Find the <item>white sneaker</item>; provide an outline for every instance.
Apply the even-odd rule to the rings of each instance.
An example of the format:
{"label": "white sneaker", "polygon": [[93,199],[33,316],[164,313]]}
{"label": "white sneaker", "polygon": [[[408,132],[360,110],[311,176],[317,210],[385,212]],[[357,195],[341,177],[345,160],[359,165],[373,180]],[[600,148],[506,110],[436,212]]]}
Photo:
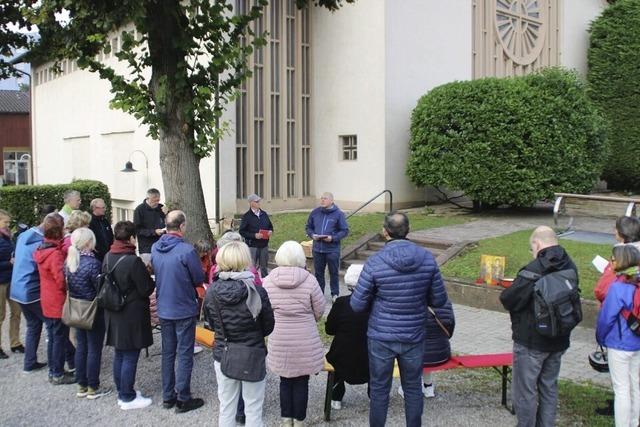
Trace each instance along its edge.
{"label": "white sneaker", "polygon": [[139,409],[147,407],[152,404],[152,399],[141,396],[137,396],[135,399],[129,402],[124,402],[119,406],[123,410],[128,410]]}
{"label": "white sneaker", "polygon": [[435,390],[433,384],[429,385],[427,385],[423,384],[423,395],[427,398],[434,398],[435,396]]}
{"label": "white sneaker", "polygon": [[338,297],[338,295],[332,295],[331,300],[332,298],[332,303],[335,303]]}
{"label": "white sneaker", "polygon": [[202,347],[198,345],[194,345],[194,355],[199,353],[203,351],[203,347]]}
{"label": "white sneaker", "polygon": [[[118,397],[117,402],[118,406],[122,406],[121,405],[126,402],[124,402],[120,399]],[[142,395],[141,391],[137,390],[136,391],[136,397],[142,397]],[[117,396],[117,393],[116,394]]]}
{"label": "white sneaker", "polygon": [[333,400],[331,402],[331,408],[337,410],[341,410],[342,408],[342,406],[341,401],[337,401]]}

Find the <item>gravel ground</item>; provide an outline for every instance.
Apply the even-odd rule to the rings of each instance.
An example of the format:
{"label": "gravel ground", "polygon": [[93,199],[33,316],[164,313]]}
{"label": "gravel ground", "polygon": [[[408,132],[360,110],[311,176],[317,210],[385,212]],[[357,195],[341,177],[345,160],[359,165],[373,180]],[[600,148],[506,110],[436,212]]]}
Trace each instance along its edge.
{"label": "gravel ground", "polygon": [[[182,415],[161,408],[160,339],[158,333],[154,337],[156,343],[149,349],[150,357],[146,358],[142,352],[138,368],[136,388],[142,390],[145,395],[153,398],[153,405],[141,410],[123,411],[118,408],[115,394],[92,401],[75,398],[76,385],[52,386],[47,381],[47,369],[26,375],[22,370],[22,355],[11,354],[9,359],[0,361],[0,426],[134,425],[139,426],[184,426],[217,425],[218,403],[216,393],[216,383],[211,352],[206,350],[196,356],[192,380],[192,394],[205,400],[205,407]],[[515,424],[515,418],[500,406],[500,383],[498,375],[494,380],[479,384],[464,374],[451,371],[435,375],[437,398],[425,400],[423,426],[506,426]],[[342,410],[332,412],[332,422],[327,424],[323,420],[323,405],[326,373],[312,376],[310,383],[307,425],[368,426],[368,399],[366,395],[366,386],[348,386]],[[267,375],[267,392],[264,408],[264,419],[267,426],[278,426],[280,419],[278,393],[278,378],[272,374]],[[396,392],[399,380],[395,378],[391,397],[387,426],[404,425],[403,401]],[[111,367],[113,352],[111,348],[104,348],[101,379],[104,386],[112,387]],[[46,361],[46,346],[44,330],[39,350],[39,361]],[[8,350],[7,324],[2,332],[5,352]],[[25,329],[23,321],[22,336]]]}

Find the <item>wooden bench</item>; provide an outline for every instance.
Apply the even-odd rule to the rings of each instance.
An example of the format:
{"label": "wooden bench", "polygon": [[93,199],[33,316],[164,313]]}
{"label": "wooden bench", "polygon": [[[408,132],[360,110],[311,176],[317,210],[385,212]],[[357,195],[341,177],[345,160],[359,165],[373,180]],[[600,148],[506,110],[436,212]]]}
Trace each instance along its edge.
{"label": "wooden bench", "polygon": [[[463,355],[452,356],[450,360],[441,365],[423,368],[423,372],[435,372],[445,370],[456,369],[492,368],[500,375],[502,388],[501,403],[507,410],[514,412],[507,405],[507,385],[511,380],[511,376],[513,361],[513,353],[499,353],[497,354]],[[335,376],[335,371],[332,365],[325,360],[325,365],[323,370],[328,372],[324,406],[324,421],[330,421],[331,413],[331,399]],[[393,373],[393,377],[399,377],[399,370],[396,362]]]}
{"label": "wooden bench", "polygon": [[[609,218],[616,218],[620,216],[636,216],[636,205],[640,203],[640,199],[634,198],[576,194],[564,193],[554,193],[556,198],[553,211],[555,227],[562,233],[566,233],[574,230],[574,220],[576,216],[600,217]],[[566,227],[560,225],[562,217],[569,217]]]}

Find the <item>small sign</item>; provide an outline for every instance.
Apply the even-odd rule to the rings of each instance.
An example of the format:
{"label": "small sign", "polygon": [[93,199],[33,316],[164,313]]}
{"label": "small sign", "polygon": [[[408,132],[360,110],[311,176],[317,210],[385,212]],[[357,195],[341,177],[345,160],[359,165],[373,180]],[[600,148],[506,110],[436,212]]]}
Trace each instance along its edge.
{"label": "small sign", "polygon": [[500,283],[504,277],[504,274],[506,266],[506,257],[502,256],[486,255],[481,255],[480,277],[480,281],[490,285],[496,285]]}

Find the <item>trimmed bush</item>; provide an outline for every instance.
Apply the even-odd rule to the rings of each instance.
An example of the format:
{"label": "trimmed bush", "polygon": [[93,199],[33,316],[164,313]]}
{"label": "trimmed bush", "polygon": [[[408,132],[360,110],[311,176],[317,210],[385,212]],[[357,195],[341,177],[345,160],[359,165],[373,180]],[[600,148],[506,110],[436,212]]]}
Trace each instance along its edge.
{"label": "trimmed bush", "polygon": [[611,149],[603,171],[603,177],[611,188],[627,190],[640,190],[640,176],[636,162],[640,155],[640,0],[620,0],[605,9],[601,16],[593,22],[590,31],[590,47],[588,53],[588,92],[590,97],[612,124],[609,137]]}
{"label": "trimmed bush", "polygon": [[39,224],[38,212],[41,206],[50,204],[59,209],[64,205],[63,194],[68,190],[78,190],[81,194],[81,210],[90,212],[89,207],[91,200],[95,198],[103,198],[107,207],[106,216],[110,221],[111,215],[111,198],[108,187],[103,182],[88,180],[77,180],[69,184],[49,185],[25,185],[0,187],[0,208],[7,210],[12,216],[13,222],[34,225]]}
{"label": "trimmed bush", "polygon": [[513,78],[491,78],[451,83],[437,87],[420,99],[412,114],[410,150],[407,173],[412,181],[421,186],[428,185],[462,191],[471,199],[485,205],[529,206],[539,200],[552,198],[554,192],[570,192],[585,193],[592,189],[600,174],[607,149],[604,121],[587,98],[584,85],[575,73],[557,68],[549,68],[539,73]]}

